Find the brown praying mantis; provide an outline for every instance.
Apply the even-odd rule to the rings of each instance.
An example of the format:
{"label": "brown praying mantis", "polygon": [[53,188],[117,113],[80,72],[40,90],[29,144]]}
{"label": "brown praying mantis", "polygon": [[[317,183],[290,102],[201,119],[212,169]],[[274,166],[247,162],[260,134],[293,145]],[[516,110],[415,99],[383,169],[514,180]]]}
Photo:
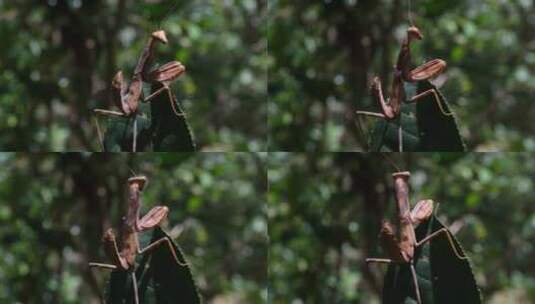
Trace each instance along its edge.
{"label": "brown praying mantis", "polygon": [[120,230],[120,245],[118,245],[114,231],[110,228],[104,234],[102,239],[107,257],[112,261],[112,264],[94,263],[89,263],[89,267],[95,267],[107,269],[127,271],[131,274],[132,279],[135,303],[139,304],[139,299],[137,287],[137,282],[135,274],[135,261],[136,255],[149,253],[161,245],[167,245],[177,264],[181,266],[187,266],[187,263],[180,262],[171,241],[166,237],[159,239],[142,249],[139,244],[138,233],[151,229],[159,225],[167,216],[169,209],[165,206],[157,206],[153,208],[144,216],[140,220],[141,201],[140,194],[147,182],[146,176],[136,176],[128,179],[128,211]]}
{"label": "brown praying mantis", "polygon": [[[389,98],[385,99],[382,87],[381,80],[377,76],[373,78],[371,85],[371,92],[380,105],[382,113],[363,111],[356,111],[356,115],[365,115],[379,117],[388,120],[394,120],[399,118],[401,114],[401,106],[402,102],[411,103],[416,102],[422,98],[432,94],[440,110],[445,115],[450,117],[453,113],[445,111],[437,92],[434,88],[418,94],[407,99],[406,93],[404,87],[404,82],[416,83],[416,82],[429,80],[435,78],[443,72],[447,66],[446,62],[440,59],[433,59],[421,65],[414,69],[410,69],[411,53],[410,48],[412,41],[423,39],[423,35],[417,27],[412,26],[408,28],[406,36],[402,43],[398,56],[397,63],[394,68],[394,76]],[[403,136],[402,126],[400,121],[398,132],[398,139],[399,151],[403,152],[403,146],[402,142]]]}
{"label": "brown praying mantis", "polygon": [[[114,101],[121,111],[116,111],[99,109],[95,109],[94,112],[101,115],[125,117],[128,118],[133,117],[134,121],[133,130],[133,138],[132,151],[136,152],[137,122],[138,108],[141,101],[146,102],[150,101],[155,97],[166,90],[172,109],[176,116],[184,116],[183,112],[178,110],[175,103],[175,99],[169,87],[170,83],[185,72],[185,68],[183,64],[177,61],[172,61],[161,66],[149,72],[154,56],[154,50],[156,43],[168,44],[168,41],[164,30],[159,30],[152,33],[147,44],[142,53],[138,61],[131,81],[128,85],[125,80],[122,71],[117,72],[112,81],[112,88]],[[143,99],[143,82],[154,83],[161,83],[162,87],[147,97]],[[97,130],[99,134],[100,141],[102,142],[100,128],[97,121]]]}
{"label": "brown praying mantis", "polygon": [[418,304],[422,304],[414,263],[414,259],[415,249],[430,241],[434,238],[442,235],[446,236],[457,258],[462,259],[468,259],[458,252],[456,247],[448,230],[443,228],[432,233],[418,241],[415,234],[415,227],[422,222],[430,218],[433,212],[433,200],[423,200],[418,202],[411,211],[410,208],[408,182],[410,176],[410,172],[397,172],[392,175],[394,180],[394,187],[396,196],[397,228],[386,220],[383,220],[380,235],[381,245],[388,255],[389,259],[379,258],[370,258],[366,259],[366,263],[395,263],[402,264],[406,263],[410,266],[416,298]]}

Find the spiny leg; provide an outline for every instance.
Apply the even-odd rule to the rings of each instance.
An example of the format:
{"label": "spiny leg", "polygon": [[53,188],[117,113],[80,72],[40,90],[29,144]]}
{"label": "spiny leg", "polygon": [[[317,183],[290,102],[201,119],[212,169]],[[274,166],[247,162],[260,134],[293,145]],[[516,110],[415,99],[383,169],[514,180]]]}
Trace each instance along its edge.
{"label": "spiny leg", "polygon": [[108,110],[98,109],[94,109],[93,111],[97,114],[108,116],[119,116],[123,117],[126,116],[125,113],[117,111]]}
{"label": "spiny leg", "polygon": [[356,111],[356,114],[359,115],[364,115],[376,117],[382,118],[386,118],[386,116],[384,114],[380,113],[365,111]]}
{"label": "spiny leg", "polygon": [[138,231],[144,231],[150,229],[151,229],[159,225],[164,219],[167,215],[169,211],[168,207],[164,206],[157,206],[153,208],[138,221],[138,225],[137,227]]}
{"label": "spiny leg", "polygon": [[137,144],[137,115],[134,115],[133,120],[133,137],[132,152],[136,152]]}
{"label": "spiny leg", "polygon": [[417,299],[418,304],[422,304],[421,299],[419,288],[419,285],[417,279],[417,277],[413,261],[411,259],[410,266],[411,272],[413,280],[413,283]]}
{"label": "spiny leg", "polygon": [[95,109],[93,110],[95,114],[99,114],[94,117],[97,130],[97,133],[102,151],[105,152],[104,142],[100,125],[98,118],[98,115],[108,116],[117,117],[123,117],[127,116],[125,114],[121,112],[108,110],[99,109]]}
{"label": "spiny leg", "polygon": [[425,238],[417,242],[416,242],[415,246],[418,247],[427,242],[440,235],[441,234],[446,234],[448,240],[454,252],[454,253],[457,257],[458,258],[462,260],[469,259],[465,256],[460,256],[462,255],[458,252],[449,232],[446,228],[442,228],[425,237]]}
{"label": "spiny leg", "polygon": [[143,102],[147,102],[152,100],[150,99],[152,99],[161,93],[162,93],[163,90],[165,90],[165,87],[163,87],[154,92],[143,100]]}
{"label": "spiny leg", "polygon": [[132,277],[133,291],[134,292],[135,304],[139,304],[138,289],[137,285],[137,281],[135,273],[135,271],[132,271],[131,273]]}
{"label": "spiny leg", "polygon": [[399,152],[403,152],[403,132],[402,130],[401,117],[399,121],[398,136],[398,150]]}
{"label": "spiny leg", "polygon": [[105,269],[116,270],[118,267],[116,265],[101,263],[94,263],[93,262],[89,263],[89,265],[90,268],[96,267],[94,268],[101,268]]}
{"label": "spiny leg", "polygon": [[439,108],[443,115],[448,116],[452,116],[454,112],[448,112],[444,109],[439,96],[435,89],[433,88],[416,95],[412,97],[408,100],[409,103],[414,102],[415,102],[419,99],[431,94],[433,94],[436,102]]}
{"label": "spiny leg", "polygon": [[391,259],[375,258],[367,258],[366,261],[366,263],[385,263],[390,264],[388,263],[393,263],[393,260]]}
{"label": "spiny leg", "polygon": [[[361,124],[361,120],[358,118],[362,115],[370,116],[375,117],[386,119],[386,117],[384,114],[380,113],[364,111],[356,111],[357,117],[357,124],[359,131],[362,135],[364,137],[365,137],[364,133],[362,130]],[[366,141],[369,140],[365,138]]]}
{"label": "spiny leg", "polygon": [[148,253],[154,250],[159,246],[163,244],[167,244],[171,252],[176,263],[180,266],[188,266],[187,262],[183,263],[179,260],[174,249],[174,247],[171,242],[167,237],[164,237],[150,244],[146,247],[143,249],[138,249],[138,254],[143,254]]}
{"label": "spiny leg", "polygon": [[169,101],[171,104],[172,109],[174,113],[177,117],[185,116],[185,113],[180,109],[179,109],[180,111],[177,110],[177,104],[175,103],[175,99],[170,89],[167,85],[168,84],[163,84],[166,89],[167,93],[168,93]]}
{"label": "spiny leg", "polygon": [[167,91],[168,97],[173,111],[176,116],[180,117],[185,116],[185,112],[184,114],[181,110],[179,111],[178,111],[176,106],[174,97],[167,83],[161,83],[162,87],[153,93],[143,100],[145,102],[151,101],[151,99],[152,99],[163,92],[164,90]]}

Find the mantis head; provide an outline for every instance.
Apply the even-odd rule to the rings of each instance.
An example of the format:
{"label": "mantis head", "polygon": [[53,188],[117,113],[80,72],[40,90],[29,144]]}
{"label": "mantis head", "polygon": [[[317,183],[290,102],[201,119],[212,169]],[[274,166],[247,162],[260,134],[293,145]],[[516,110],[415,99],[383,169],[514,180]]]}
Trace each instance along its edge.
{"label": "mantis head", "polygon": [[409,41],[414,40],[421,40],[423,39],[423,35],[417,27],[413,26],[412,26],[408,28],[407,32],[407,36],[409,40]]}
{"label": "mantis head", "polygon": [[144,187],[148,182],[148,178],[145,176],[135,176],[128,179],[128,183],[130,186],[135,185],[137,185],[140,191],[142,191]]}
{"label": "mantis head", "polygon": [[444,60],[438,59],[433,60],[429,61],[410,71],[409,78],[413,81],[421,81],[426,80],[433,79],[443,73],[447,66],[447,64]]}
{"label": "mantis head", "polygon": [[168,42],[165,32],[166,31],[160,30],[156,31],[151,34],[151,37],[164,44],[167,44]]}

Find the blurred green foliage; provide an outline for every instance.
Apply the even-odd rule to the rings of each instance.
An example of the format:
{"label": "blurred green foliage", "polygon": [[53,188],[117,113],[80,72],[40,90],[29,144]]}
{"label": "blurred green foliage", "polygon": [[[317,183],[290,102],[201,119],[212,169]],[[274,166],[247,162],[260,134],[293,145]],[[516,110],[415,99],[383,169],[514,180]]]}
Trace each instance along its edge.
{"label": "blurred green foliage", "polygon": [[[273,303],[379,303],[386,266],[366,265],[365,258],[386,256],[380,248],[378,235],[382,218],[393,219],[395,209],[391,173],[397,171],[391,164],[378,154],[338,153],[320,154],[274,153],[270,155],[268,177],[269,183],[268,206],[270,246],[269,295]],[[390,154],[401,170],[411,170],[410,202],[414,205],[417,200],[429,198],[440,203],[437,212],[438,217],[453,231],[469,257],[485,303],[531,303],[535,301],[534,257],[535,231],[535,206],[534,202],[535,160],[530,153],[420,153]]]}
{"label": "blurred green foliage", "polygon": [[267,72],[266,4],[264,0],[237,0],[229,1],[207,0],[184,1],[172,0],[138,1],[114,0],[56,0],[42,1],[22,0],[18,1],[0,1],[0,35],[2,39],[0,51],[0,146],[2,151],[45,151],[100,150],[91,111],[95,108],[114,108],[109,92],[112,76],[119,70],[123,70],[126,77],[130,78],[138,58],[150,34],[159,24],[168,34],[169,44],[158,47],[156,61],[160,64],[174,60],[182,62],[188,71],[171,86],[188,115],[199,149],[225,151],[266,151],[267,121],[266,88]]}
{"label": "blurred green foliage", "polygon": [[[358,130],[355,109],[378,111],[379,107],[369,94],[368,85],[373,76],[379,76],[388,92],[399,45],[408,25],[407,0],[313,1],[299,0],[271,0],[268,30],[270,69],[269,95],[270,151],[364,151],[374,118],[362,118],[362,132]],[[412,0],[414,20],[424,35],[423,41],[415,43],[413,50],[413,61],[415,65],[433,58],[443,58],[448,64],[447,81],[441,90],[458,116],[460,128],[469,150],[493,150],[514,151],[535,150],[535,126],[528,117],[535,117],[535,31],[535,6],[533,1],[468,0]]]}
{"label": "blurred green foliage", "polygon": [[[3,169],[0,175],[0,279],[0,303],[99,303],[99,297],[105,289],[109,272],[89,269],[88,262],[107,262],[100,240],[104,230],[110,227],[117,228],[126,210],[126,179],[132,175],[130,168],[149,177],[149,183],[143,193],[144,213],[156,204],[170,207],[170,213],[162,228],[170,234],[181,247],[192,268],[193,274],[203,297],[209,303],[260,303],[266,300],[267,268],[266,175],[265,154],[230,154],[214,153],[192,154],[79,154],[0,154],[0,164]],[[141,235],[150,238],[151,232]]]}

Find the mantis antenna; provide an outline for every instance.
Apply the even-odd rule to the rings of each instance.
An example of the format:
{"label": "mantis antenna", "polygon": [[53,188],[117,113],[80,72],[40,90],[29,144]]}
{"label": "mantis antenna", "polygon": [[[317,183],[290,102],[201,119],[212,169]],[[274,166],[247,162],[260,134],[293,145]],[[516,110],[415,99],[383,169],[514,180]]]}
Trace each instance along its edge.
{"label": "mantis antenna", "polygon": [[412,17],[412,0],[408,0],[408,18],[411,25],[411,26],[415,24],[414,23]]}
{"label": "mantis antenna", "polygon": [[[174,3],[170,5],[169,9],[167,11],[163,17],[162,17],[158,23],[157,28],[160,29],[163,22],[175,11],[176,11],[177,7],[178,7],[179,1],[174,1]],[[156,20],[151,20],[151,23],[155,21]]]}
{"label": "mantis antenna", "polygon": [[130,171],[133,175],[133,176],[137,176],[136,172],[130,167],[131,166],[126,165]]}

